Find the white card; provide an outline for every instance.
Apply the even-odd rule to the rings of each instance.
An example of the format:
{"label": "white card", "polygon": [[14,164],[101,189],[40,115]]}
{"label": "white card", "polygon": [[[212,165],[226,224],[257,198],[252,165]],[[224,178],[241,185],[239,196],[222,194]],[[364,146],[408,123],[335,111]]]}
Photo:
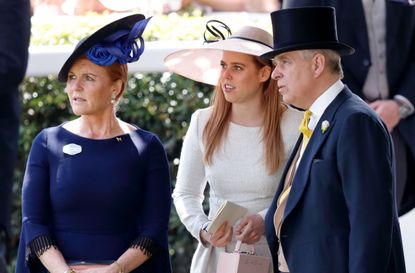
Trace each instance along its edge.
{"label": "white card", "polygon": [[78,154],[82,152],[82,147],[79,145],[72,143],[63,146],[63,151],[65,154],[74,155]]}

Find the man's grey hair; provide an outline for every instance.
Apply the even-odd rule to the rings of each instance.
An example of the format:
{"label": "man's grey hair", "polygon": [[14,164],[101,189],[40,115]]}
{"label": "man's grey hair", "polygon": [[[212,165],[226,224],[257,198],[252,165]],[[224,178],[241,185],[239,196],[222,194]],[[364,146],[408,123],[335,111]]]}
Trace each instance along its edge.
{"label": "man's grey hair", "polygon": [[341,58],[339,54],[334,50],[328,49],[307,49],[309,50],[304,50],[302,51],[302,55],[304,59],[309,60],[316,54],[321,54],[325,57],[326,61],[326,65],[333,74],[340,76],[340,79],[342,79],[344,75],[343,76],[343,71],[341,63]]}

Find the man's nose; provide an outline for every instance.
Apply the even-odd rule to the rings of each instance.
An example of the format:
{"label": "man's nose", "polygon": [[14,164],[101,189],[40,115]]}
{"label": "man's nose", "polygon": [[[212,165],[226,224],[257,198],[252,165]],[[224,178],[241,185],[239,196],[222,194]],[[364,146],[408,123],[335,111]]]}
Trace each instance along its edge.
{"label": "man's nose", "polygon": [[282,76],[282,75],[279,70],[278,67],[275,67],[271,75],[271,77],[275,80],[279,80]]}

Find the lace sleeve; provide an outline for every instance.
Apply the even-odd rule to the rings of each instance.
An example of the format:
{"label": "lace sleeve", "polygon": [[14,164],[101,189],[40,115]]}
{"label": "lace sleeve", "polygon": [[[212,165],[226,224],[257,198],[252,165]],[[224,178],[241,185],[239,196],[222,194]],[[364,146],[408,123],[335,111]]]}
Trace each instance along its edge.
{"label": "lace sleeve", "polygon": [[157,253],[158,246],[148,237],[140,236],[136,238],[130,246],[130,248],[141,249],[139,250],[143,251],[146,256],[151,257],[156,251]]}
{"label": "lace sleeve", "polygon": [[29,243],[27,248],[26,255],[26,259],[27,261],[30,257],[34,257],[34,256],[38,257],[40,256],[46,251],[52,247],[56,249],[57,249],[56,245],[54,241],[50,235],[43,235],[36,238]]}

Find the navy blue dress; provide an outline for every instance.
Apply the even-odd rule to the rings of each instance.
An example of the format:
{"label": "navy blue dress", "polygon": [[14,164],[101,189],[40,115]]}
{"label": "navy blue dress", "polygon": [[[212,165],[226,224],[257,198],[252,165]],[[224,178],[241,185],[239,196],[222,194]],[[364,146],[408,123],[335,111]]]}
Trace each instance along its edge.
{"label": "navy blue dress", "polygon": [[152,254],[151,258],[133,272],[170,273],[171,269],[168,247],[167,231],[171,204],[171,188],[167,158],[162,144],[154,134],[140,129],[114,138],[101,140],[85,138],[72,133],[60,126],[44,129],[34,140],[27,163],[22,192],[22,228],[16,268],[16,272],[45,272],[45,269],[36,256],[51,247],[57,247],[67,261],[110,261],[115,260],[130,247],[136,247]]}

